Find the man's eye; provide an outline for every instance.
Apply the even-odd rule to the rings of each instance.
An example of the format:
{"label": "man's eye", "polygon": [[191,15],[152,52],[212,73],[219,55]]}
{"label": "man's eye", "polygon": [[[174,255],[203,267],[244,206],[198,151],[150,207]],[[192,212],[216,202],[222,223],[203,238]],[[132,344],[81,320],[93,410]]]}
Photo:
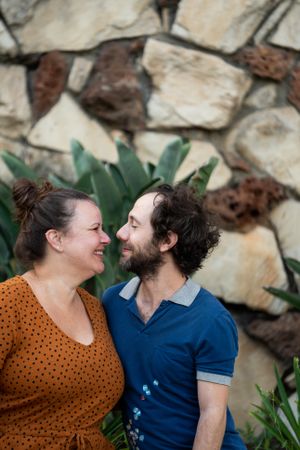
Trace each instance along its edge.
{"label": "man's eye", "polygon": [[137,225],[135,225],[131,224],[131,228],[135,228],[133,229],[137,228]]}

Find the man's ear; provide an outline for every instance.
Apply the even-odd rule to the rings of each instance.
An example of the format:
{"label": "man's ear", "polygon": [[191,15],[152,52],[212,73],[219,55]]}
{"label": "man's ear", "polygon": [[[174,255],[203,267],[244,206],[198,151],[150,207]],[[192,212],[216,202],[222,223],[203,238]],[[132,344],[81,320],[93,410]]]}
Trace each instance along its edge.
{"label": "man's ear", "polygon": [[168,251],[175,246],[178,240],[178,236],[175,232],[171,231],[168,231],[167,237],[163,240],[159,247],[161,252],[166,252]]}
{"label": "man's ear", "polygon": [[45,236],[49,245],[55,250],[59,252],[63,251],[62,250],[62,246],[61,233],[58,231],[54,229],[49,229],[45,234]]}

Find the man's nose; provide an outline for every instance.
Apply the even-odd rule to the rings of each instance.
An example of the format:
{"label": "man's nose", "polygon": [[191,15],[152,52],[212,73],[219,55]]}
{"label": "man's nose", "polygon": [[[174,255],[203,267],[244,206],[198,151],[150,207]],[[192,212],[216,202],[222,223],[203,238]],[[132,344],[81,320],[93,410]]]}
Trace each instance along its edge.
{"label": "man's nose", "polygon": [[128,238],[128,224],[126,223],[117,231],[116,235],[119,240],[126,241]]}

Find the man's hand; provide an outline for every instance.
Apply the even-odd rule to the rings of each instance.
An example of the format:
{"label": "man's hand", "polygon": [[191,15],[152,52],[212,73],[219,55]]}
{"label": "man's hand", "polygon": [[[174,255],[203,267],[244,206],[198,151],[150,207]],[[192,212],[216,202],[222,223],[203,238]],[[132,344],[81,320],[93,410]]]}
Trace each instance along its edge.
{"label": "man's hand", "polygon": [[228,386],[205,381],[198,381],[198,396],[200,411],[200,416],[192,450],[220,450],[223,440],[226,422],[226,411],[228,398],[229,388]]}

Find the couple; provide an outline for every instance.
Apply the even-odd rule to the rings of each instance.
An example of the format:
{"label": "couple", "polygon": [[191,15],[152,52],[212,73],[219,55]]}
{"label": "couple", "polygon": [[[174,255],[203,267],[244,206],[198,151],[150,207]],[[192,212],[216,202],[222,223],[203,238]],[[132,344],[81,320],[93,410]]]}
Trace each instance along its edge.
{"label": "couple", "polygon": [[198,268],[209,251],[218,242],[218,232],[210,223],[201,202],[187,186],[172,187],[164,185],[140,197],[129,214],[128,221],[116,234],[123,244],[121,262],[123,268],[139,276],[107,290],[103,300],[106,316],[99,301],[77,286],[92,276],[103,271],[103,252],[110,239],[103,230],[101,214],[97,206],[86,194],[70,189],[56,189],[47,181],[40,187],[28,180],[18,180],[13,190],[17,218],[21,226],[15,249],[16,256],[29,271],[0,284],[0,357],[1,361],[0,384],[0,449],[73,449],[108,450],[114,448],[98,430],[103,418],[114,406],[122,395],[125,375],[125,388],[121,403],[130,448],[136,450],[239,450],[246,449],[234,428],[233,420],[227,408],[228,391],[237,350],[237,332],[231,316],[212,295],[192,281],[188,276]]}

